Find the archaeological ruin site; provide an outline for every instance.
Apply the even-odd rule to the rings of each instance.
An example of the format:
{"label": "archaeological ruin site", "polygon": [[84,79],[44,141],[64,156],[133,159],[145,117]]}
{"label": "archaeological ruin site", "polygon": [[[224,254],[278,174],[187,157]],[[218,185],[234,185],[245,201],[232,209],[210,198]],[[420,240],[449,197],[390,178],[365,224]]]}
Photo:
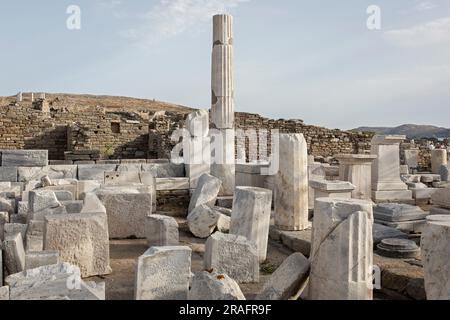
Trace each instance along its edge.
{"label": "archaeological ruin site", "polygon": [[334,130],[306,124],[301,120],[272,120],[256,114],[235,112],[233,16],[222,14],[213,16],[211,110],[200,110],[156,101],[104,96],[26,92],[0,99],[0,300],[392,300],[450,300],[450,181],[447,149],[437,147],[438,142],[430,139],[410,139],[403,135],[384,135],[371,132]]}

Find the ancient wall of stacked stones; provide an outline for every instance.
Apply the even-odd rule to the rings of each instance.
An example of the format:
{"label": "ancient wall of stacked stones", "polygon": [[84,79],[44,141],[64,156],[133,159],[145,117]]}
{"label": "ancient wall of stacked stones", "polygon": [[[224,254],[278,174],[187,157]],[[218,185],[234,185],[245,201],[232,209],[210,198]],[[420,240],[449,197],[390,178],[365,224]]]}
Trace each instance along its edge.
{"label": "ancient wall of stacked stones", "polygon": [[[178,142],[170,140],[175,130],[184,127],[185,114],[170,112],[159,112],[146,119],[137,114],[128,112],[106,112],[102,107],[85,107],[81,108],[58,106],[57,103],[43,108],[39,101],[34,106],[19,104],[0,107],[0,149],[45,149],[49,151],[49,158],[55,160],[64,159],[64,152],[70,150],[99,150],[103,159],[112,158],[130,159],[135,158],[169,158],[171,150]],[[271,154],[271,130],[278,129],[282,132],[303,133],[307,141],[309,154],[326,157],[342,153],[363,153],[370,150],[371,134],[347,132],[306,125],[300,120],[274,120],[262,117],[256,114],[236,113],[235,128],[249,131],[246,137],[237,137],[237,146],[245,144],[248,160],[260,159],[259,154]],[[425,144],[420,144],[420,166],[425,169],[430,167],[430,153]],[[258,137],[258,133],[268,132],[267,141]],[[402,149],[409,148],[409,144],[403,144]],[[248,148],[255,145],[259,148]],[[251,134],[252,128],[256,134]]]}
{"label": "ancient wall of stacked stones", "polygon": [[38,104],[33,107],[29,105],[16,104],[0,107],[0,149],[45,149],[49,151],[49,158],[55,160],[64,159],[64,152],[68,150],[83,150],[88,149],[99,150],[103,158],[146,158],[148,149],[148,129],[147,120],[143,119],[138,115],[133,113],[118,113],[105,112],[103,108],[97,107],[91,107],[82,109],[53,106],[43,110]]}
{"label": "ancient wall of stacked stones", "polygon": [[[338,130],[332,130],[325,128],[314,126],[306,125],[300,120],[274,120],[262,117],[256,114],[242,113],[237,113],[235,123],[237,129],[247,130],[254,128],[257,134],[245,138],[245,142],[248,158],[252,159],[256,159],[257,155],[247,152],[250,150],[256,152],[255,148],[249,148],[249,144],[258,144],[260,148],[264,148],[264,142],[262,146],[257,136],[259,132],[268,132],[269,136],[267,140],[268,147],[267,147],[269,154],[271,149],[271,142],[270,134],[273,129],[278,129],[282,133],[303,133],[307,141],[308,147],[308,154],[326,157],[335,155],[341,153],[363,153],[370,150],[370,142],[373,134],[359,133],[355,133]],[[258,154],[265,153],[261,150],[258,150]],[[237,141],[238,145],[244,143],[241,141]]]}

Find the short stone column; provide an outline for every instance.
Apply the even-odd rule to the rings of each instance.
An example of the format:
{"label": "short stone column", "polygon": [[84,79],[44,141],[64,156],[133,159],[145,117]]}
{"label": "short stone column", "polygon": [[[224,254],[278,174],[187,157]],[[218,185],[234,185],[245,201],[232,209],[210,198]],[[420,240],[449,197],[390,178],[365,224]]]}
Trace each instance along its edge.
{"label": "short stone column", "polygon": [[266,260],[270,221],[272,198],[272,191],[266,189],[251,187],[236,187],[233,205],[233,209],[231,217],[230,234],[242,236],[253,242],[256,246],[260,262],[264,262]]}
{"label": "short stone column", "polygon": [[308,219],[308,185],[307,144],[303,134],[281,134],[279,140],[279,171],[275,179],[275,224],[278,229],[289,231],[298,231],[307,229],[310,225]]}
{"label": "short stone column", "polygon": [[442,216],[435,217],[430,215],[422,234],[421,244],[422,254],[422,259],[424,270],[425,289],[428,300],[450,300],[450,249],[450,220]]}
{"label": "short stone column", "polygon": [[315,200],[319,198],[334,198],[347,199],[351,199],[352,193],[356,187],[348,181],[343,181],[335,180],[331,181],[323,180],[310,180],[309,183],[310,187],[314,189]]}
{"label": "short stone column", "polygon": [[312,237],[311,266],[309,296],[310,300],[371,300],[373,296],[372,286],[373,252],[373,241],[372,234],[373,218],[372,203],[365,200],[353,199],[347,200],[343,199],[319,198],[315,204],[315,208]]}
{"label": "short stone column", "polygon": [[436,174],[440,174],[440,170],[441,166],[447,166],[448,162],[447,150],[445,149],[436,149],[431,151],[431,155],[432,173]]}
{"label": "short stone column", "polygon": [[372,199],[375,201],[412,201],[412,191],[408,189],[407,185],[400,179],[400,143],[407,138],[406,136],[398,135],[375,135],[371,143],[371,154],[378,156],[374,161],[372,167]]}
{"label": "short stone column", "polygon": [[372,194],[371,175],[372,163],[378,157],[374,155],[352,154],[342,154],[335,157],[339,162],[339,180],[351,182],[356,188],[352,191],[352,198],[359,199],[371,199]]}

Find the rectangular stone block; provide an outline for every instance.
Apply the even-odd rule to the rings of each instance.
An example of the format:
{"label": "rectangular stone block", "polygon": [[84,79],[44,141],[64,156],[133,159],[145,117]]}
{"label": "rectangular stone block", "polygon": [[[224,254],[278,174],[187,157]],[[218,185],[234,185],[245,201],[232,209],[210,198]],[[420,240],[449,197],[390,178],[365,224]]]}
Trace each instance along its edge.
{"label": "rectangular stone block", "polygon": [[152,194],[149,192],[143,193],[136,188],[128,187],[122,187],[124,188],[101,189],[96,192],[96,194],[105,207],[108,218],[109,236],[113,239],[124,239],[132,237],[142,238],[146,238],[145,225],[146,217],[152,213],[153,202],[152,201]]}
{"label": "rectangular stone block", "polygon": [[141,183],[139,171],[126,171],[118,172],[120,171],[110,172],[106,171],[104,176],[104,180],[106,185],[118,185],[137,184]]}
{"label": "rectangular stone block", "polygon": [[168,162],[166,163],[152,163],[142,164],[142,171],[145,172],[151,172],[157,178],[166,178],[181,177],[185,177],[185,172],[184,165],[173,164],[173,163]]}
{"label": "rectangular stone block", "polygon": [[23,271],[25,267],[25,252],[23,244],[23,241],[21,233],[17,233],[6,237],[3,243],[4,255],[4,260],[6,270],[9,275],[14,274]]}
{"label": "rectangular stone block", "polygon": [[205,248],[204,265],[205,270],[213,270],[219,273],[224,273],[226,274],[236,281],[242,283],[254,283],[259,282],[259,256],[255,244],[244,237],[231,234],[225,234],[218,232],[216,232],[207,240]]}
{"label": "rectangular stone block", "polygon": [[156,187],[157,191],[161,191],[180,190],[186,190],[190,189],[189,178],[156,178]]}
{"label": "rectangular stone block", "polygon": [[178,224],[174,218],[166,216],[153,214],[146,217],[146,226],[147,242],[149,247],[160,246],[179,246],[179,235]]}
{"label": "rectangular stone block", "polygon": [[44,250],[50,250],[59,251],[61,261],[68,262],[80,268],[82,277],[89,277],[99,275],[105,275],[111,273],[111,269],[109,265],[110,260],[109,251],[109,240],[107,220],[107,216],[102,213],[84,213],[80,214],[76,214],[54,215],[45,217],[44,241]]}
{"label": "rectangular stone block", "polygon": [[18,176],[18,171],[17,167],[0,167],[0,182],[17,182]]}
{"label": "rectangular stone block", "polygon": [[1,150],[1,162],[3,167],[19,167],[48,166],[48,150]]}
{"label": "rectangular stone block", "polygon": [[84,203],[82,200],[73,200],[69,201],[61,201],[61,203],[65,208],[67,213],[70,214],[74,214],[81,213]]}
{"label": "rectangular stone block", "polygon": [[0,287],[0,301],[5,301],[10,300],[9,287],[10,286],[2,286],[4,287]]}
{"label": "rectangular stone block", "polygon": [[10,236],[12,236],[18,233],[20,233],[22,237],[22,239],[25,239],[26,232],[28,227],[27,224],[11,223],[7,223],[5,224],[4,225],[4,233],[5,237]]}
{"label": "rectangular stone block", "polygon": [[449,209],[450,209],[450,187],[448,188],[440,189],[433,193],[432,197],[432,201],[434,205]]}
{"label": "rectangular stone block", "polygon": [[11,300],[104,300],[104,285],[88,282],[84,282],[81,278],[79,268],[68,263],[59,263],[59,264],[40,267],[12,275],[6,278],[5,282],[10,288],[10,296]]}
{"label": "rectangular stone block", "polygon": [[18,182],[27,182],[35,180],[40,180],[47,175],[50,179],[76,179],[77,175],[78,167],[75,165],[51,165],[53,166],[37,167],[18,167]]}
{"label": "rectangular stone block", "polygon": [[175,247],[152,247],[138,259],[136,274],[135,291],[135,300],[187,300],[189,289],[189,283],[191,275],[191,254],[192,250],[188,247],[173,246]]}
{"label": "rectangular stone block", "polygon": [[104,175],[105,171],[116,171],[116,169],[117,165],[111,164],[113,165],[103,164],[96,164],[94,165],[78,165],[78,179],[82,181],[85,180],[91,180],[104,181]]}
{"label": "rectangular stone block", "polygon": [[264,262],[266,260],[268,239],[270,223],[272,196],[272,191],[267,189],[248,187],[237,187],[235,191],[231,220],[230,233],[236,235],[242,236],[255,243],[258,253],[260,262]]}
{"label": "rectangular stone block", "polygon": [[44,266],[58,264],[59,262],[59,252],[57,251],[43,251],[35,252],[29,251],[26,253],[25,262],[25,269],[27,270],[36,268]]}

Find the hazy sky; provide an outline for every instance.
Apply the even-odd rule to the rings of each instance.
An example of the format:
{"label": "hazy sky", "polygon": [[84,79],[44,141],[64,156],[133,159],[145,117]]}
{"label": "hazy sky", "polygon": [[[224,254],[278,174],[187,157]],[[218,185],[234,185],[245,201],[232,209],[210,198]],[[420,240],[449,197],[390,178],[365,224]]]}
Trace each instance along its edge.
{"label": "hazy sky", "polygon": [[[20,91],[64,92],[121,95],[161,100],[201,108],[210,108],[211,20],[214,13],[230,12],[235,16],[236,107],[238,111],[255,112],[270,117],[304,119],[306,123],[346,129],[363,125],[388,126],[406,123],[432,124],[450,127],[450,0],[347,0],[343,1],[329,0],[114,0],[46,0],[34,1],[17,0],[0,2],[0,95],[12,95]],[[381,30],[368,30],[366,23],[369,16],[366,11],[370,4],[381,7]],[[71,4],[81,7],[81,30],[69,30],[65,23],[70,15],[66,11]]]}

